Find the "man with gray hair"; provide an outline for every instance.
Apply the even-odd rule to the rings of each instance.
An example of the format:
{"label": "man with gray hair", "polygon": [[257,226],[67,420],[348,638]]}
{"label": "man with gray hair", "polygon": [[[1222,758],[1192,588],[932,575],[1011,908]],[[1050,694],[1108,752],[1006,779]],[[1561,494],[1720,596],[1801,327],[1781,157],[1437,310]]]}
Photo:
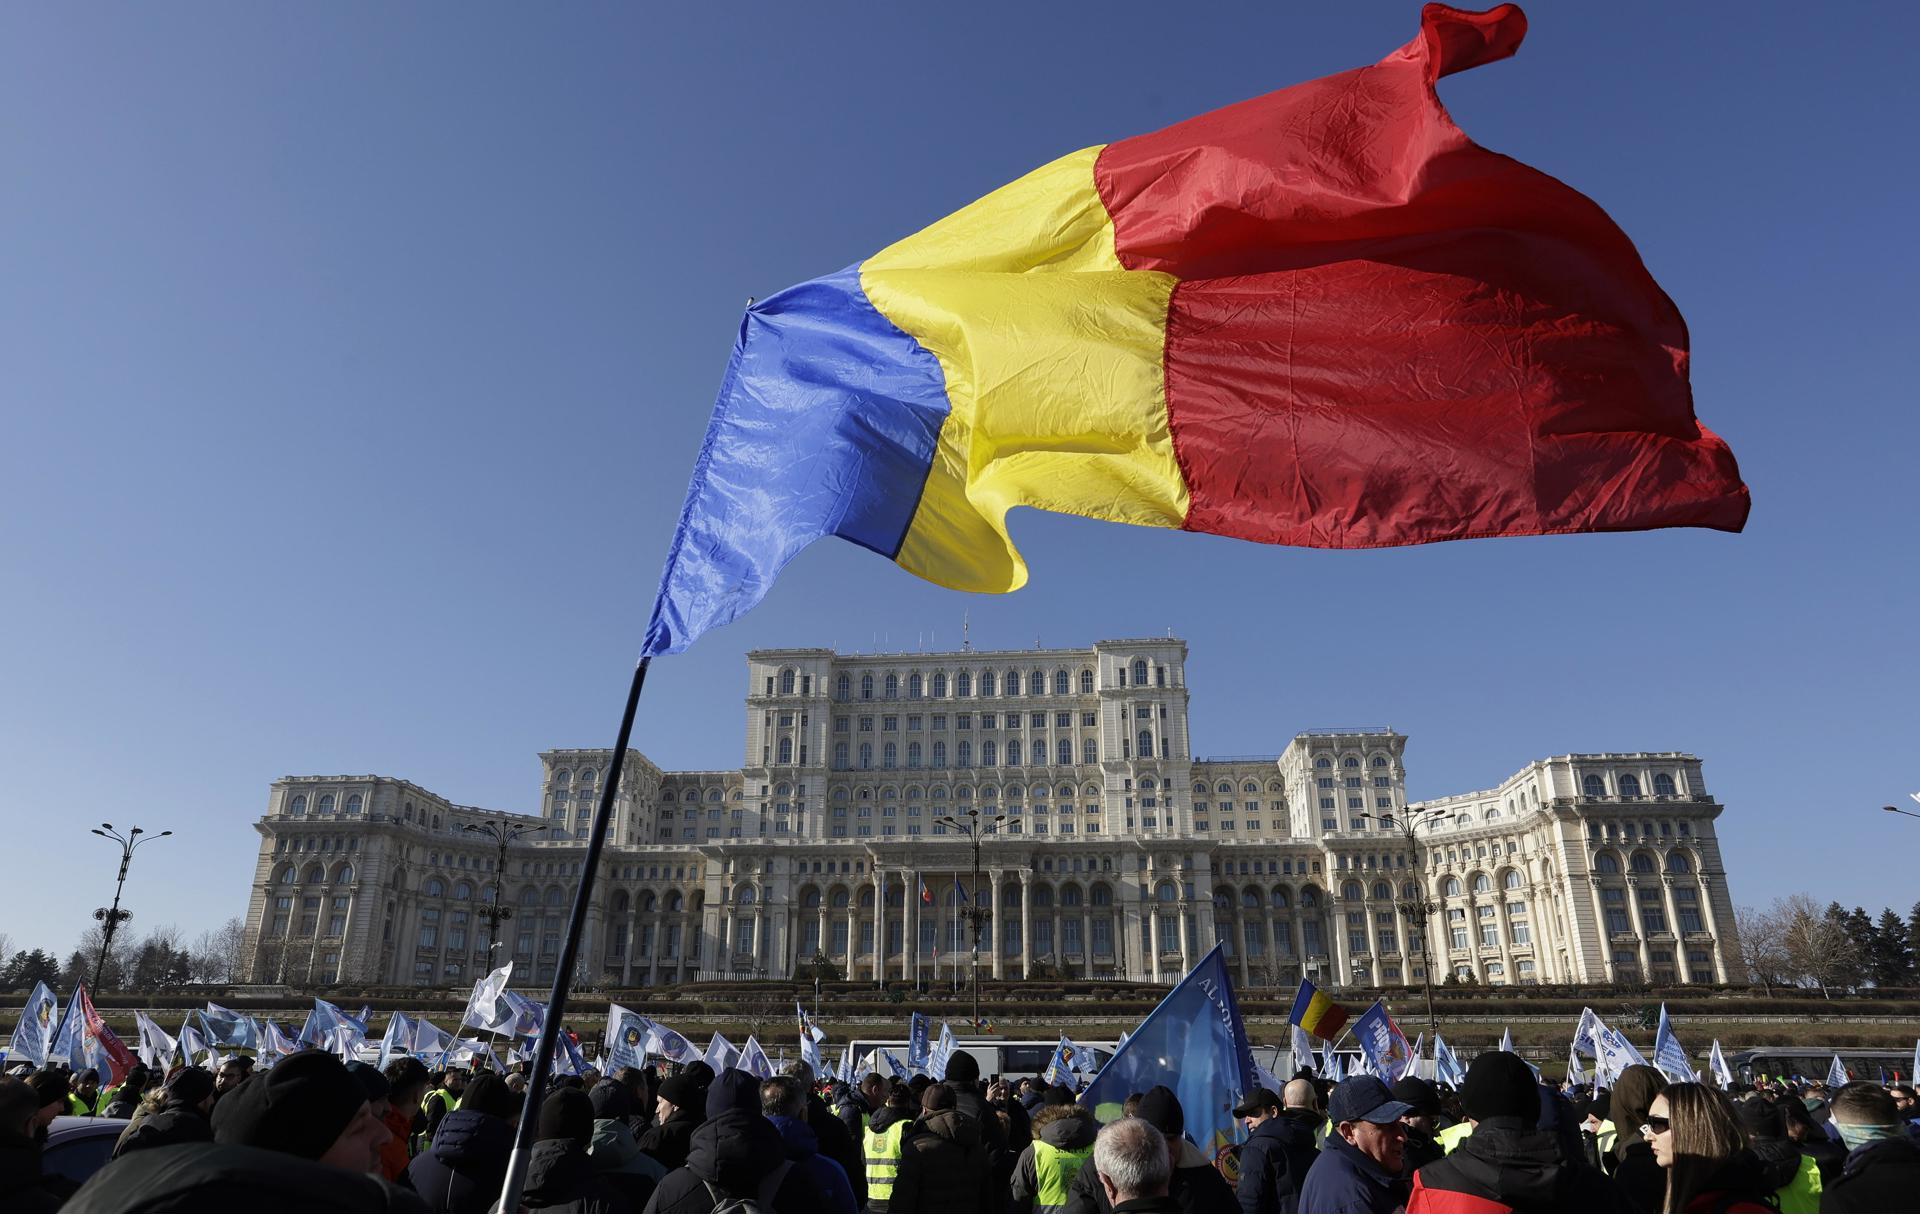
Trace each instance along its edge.
{"label": "man with gray hair", "polygon": [[842,1165],[819,1151],[819,1140],[807,1121],[808,1090],[797,1076],[779,1075],[762,1081],[760,1088],[761,1111],[780,1133],[786,1156],[796,1169],[809,1177],[820,1191],[827,1214],[856,1214],[858,1207],[851,1182]]}
{"label": "man with gray hair", "polygon": [[859,1132],[850,1132],[848,1126],[820,1096],[816,1090],[816,1074],[805,1060],[795,1060],[784,1067],[782,1074],[797,1080],[805,1093],[806,1107],[803,1118],[818,1140],[818,1153],[839,1164],[854,1189],[856,1208],[865,1209],[867,1198],[864,1155],[860,1149]]}
{"label": "man with gray hair", "polygon": [[1099,1132],[1094,1146],[1093,1161],[1101,1186],[1115,1214],[1176,1214],[1179,1205],[1167,1196],[1171,1177],[1171,1157],[1166,1139],[1151,1123],[1135,1116],[1111,1123]]}

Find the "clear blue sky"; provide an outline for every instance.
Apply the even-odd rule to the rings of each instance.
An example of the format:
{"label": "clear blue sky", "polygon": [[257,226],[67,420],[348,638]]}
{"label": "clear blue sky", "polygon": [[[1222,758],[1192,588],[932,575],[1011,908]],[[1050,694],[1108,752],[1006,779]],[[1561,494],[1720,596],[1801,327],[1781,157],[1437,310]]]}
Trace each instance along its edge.
{"label": "clear blue sky", "polygon": [[[127,894],[137,927],[173,921],[190,935],[243,910],[269,781],[287,773],[388,773],[489,808],[535,809],[540,748],[608,744],[691,463],[744,300],[846,265],[1056,155],[1384,55],[1415,33],[1416,3],[1335,4],[699,5],[9,5],[0,18],[0,818],[10,842],[0,932],[65,952],[111,893],[112,849],[84,832],[100,819],[177,832],[143,852]],[[954,645],[964,610],[980,646],[1064,645],[1173,630],[1191,642],[1195,727],[1203,754],[1274,753],[1306,726],[1382,722],[1407,732],[1413,797],[1489,787],[1534,758],[1577,750],[1686,749],[1704,757],[1738,902],[1799,890],[1851,903],[1911,905],[1920,823],[1878,812],[1920,786],[1914,387],[1915,10],[1909,5],[1530,4],[1534,30],[1518,58],[1445,81],[1442,94],[1470,135],[1570,181],[1613,212],[1690,321],[1699,414],[1734,445],[1756,503],[1748,530],[1504,540],[1374,552],[1312,552],[1019,513],[1013,523],[1035,580],[1013,597],[963,599],[839,543],[804,553],[760,610],[656,668],[636,744],[666,768],[738,765],[747,647]]]}

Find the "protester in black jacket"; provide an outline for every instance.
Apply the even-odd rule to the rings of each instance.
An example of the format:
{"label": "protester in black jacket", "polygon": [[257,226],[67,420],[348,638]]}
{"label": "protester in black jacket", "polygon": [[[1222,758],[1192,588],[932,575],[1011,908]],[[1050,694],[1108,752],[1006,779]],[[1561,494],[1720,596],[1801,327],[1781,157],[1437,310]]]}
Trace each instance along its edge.
{"label": "protester in black jacket", "polygon": [[413,1159],[406,1172],[408,1182],[434,1214],[483,1214],[497,1201],[513,1144],[516,1121],[523,1105],[500,1077],[490,1072],[478,1076],[465,1090],[460,1107],[444,1116],[429,1148]]}
{"label": "protester in black jacket", "polygon": [[728,1197],[757,1200],[781,1214],[828,1214],[814,1183],[786,1157],[785,1145],[777,1129],[760,1112],[759,1080],[748,1073],[730,1068],[715,1079],[708,1093],[706,1120],[693,1132],[687,1165],[670,1173],[658,1186],[644,1214],[709,1214],[718,1202]]}
{"label": "protester in black jacket", "polygon": [[922,1095],[922,1114],[905,1142],[889,1207],[889,1214],[991,1214],[996,1206],[993,1179],[978,1123],[958,1112],[952,1088],[942,1083],[929,1086]]}
{"label": "protester in black jacket", "polygon": [[158,1080],[144,1063],[136,1063],[130,1069],[120,1085],[114,1089],[111,1099],[101,1111],[101,1116],[118,1119],[131,1119],[138,1110],[143,1093]]}
{"label": "protester in black jacket", "polygon": [[844,1120],[815,1093],[816,1077],[811,1066],[802,1060],[786,1066],[784,1074],[799,1081],[807,1093],[805,1122],[817,1138],[817,1153],[841,1165],[852,1185],[856,1209],[864,1209],[867,1199],[863,1147],[864,1132],[851,1133]]}
{"label": "protester in black jacket", "polygon": [[639,1139],[640,1149],[670,1170],[684,1166],[688,1158],[693,1134],[703,1121],[708,1088],[696,1074],[684,1071],[662,1081],[656,1101],[656,1121]]}
{"label": "protester in black jacket", "polygon": [[624,1196],[596,1171],[586,1151],[593,1133],[594,1110],[589,1096],[575,1088],[561,1088],[552,1092],[541,1105],[536,1136],[522,1193],[522,1204],[528,1209],[553,1211],[557,1214],[636,1214]]}
{"label": "protester in black jacket", "polygon": [[[1172,1170],[1166,1197],[1178,1214],[1237,1214],[1236,1195],[1207,1154],[1184,1137],[1184,1112],[1175,1092],[1163,1085],[1156,1085],[1139,1100],[1132,1114],[1154,1126],[1167,1139]],[[1070,1186],[1066,1214],[1112,1214],[1113,1209],[1099,1180],[1097,1164],[1091,1156],[1083,1165]]]}
{"label": "protester in black jacket", "polygon": [[71,1190],[68,1182],[42,1175],[40,1111],[47,1105],[39,1091],[21,1078],[0,1078],[0,1194],[5,1194],[5,1208],[10,1211],[17,1209],[23,1214],[41,1214],[59,1209]]}
{"label": "protester in black jacket", "polygon": [[1317,1133],[1322,1119],[1313,1107],[1314,1089],[1311,1081],[1297,1077],[1286,1085],[1285,1108],[1281,1096],[1266,1088],[1257,1089],[1232,1111],[1253,1131],[1240,1149],[1237,1200],[1242,1214],[1292,1214],[1299,1209],[1299,1196],[1308,1172],[1318,1157]]}
{"label": "protester in black jacket", "polygon": [[1843,1171],[1848,1152],[1844,1145],[1829,1138],[1813,1119],[1800,1099],[1788,1095],[1777,1104],[1785,1122],[1788,1137],[1795,1142],[1801,1152],[1815,1161],[1821,1175],[1823,1186],[1837,1180]]}
{"label": "protester in black jacket", "polygon": [[201,1214],[207,1212],[246,1214],[422,1214],[423,1206],[415,1195],[376,1176],[353,1173],[274,1150],[212,1143],[191,1143],[135,1152],[113,1161],[91,1178],[61,1210],[63,1214]]}
{"label": "protester in black jacket", "polygon": [[1843,1086],[1831,1105],[1835,1123],[1849,1151],[1841,1175],[1825,1188],[1821,1201],[1821,1214],[1875,1214],[1920,1208],[1920,1146],[1913,1141],[1891,1095],[1876,1084],[1857,1082]]}
{"label": "protester in black jacket", "polygon": [[168,1082],[159,1103],[143,1109],[120,1135],[113,1152],[114,1158],[131,1151],[198,1141],[212,1141],[213,1133],[208,1117],[213,1104],[214,1077],[209,1071],[195,1067],[187,1067],[176,1072]]}
{"label": "protester in black jacket", "polygon": [[1632,1214],[1632,1206],[1612,1182],[1586,1166],[1572,1137],[1569,1111],[1552,1119],[1552,1128],[1541,1128],[1542,1093],[1526,1063],[1515,1054],[1496,1050],[1479,1054],[1470,1065],[1460,1095],[1474,1132],[1441,1160],[1427,1164],[1417,1171],[1406,1214],[1438,1214],[1470,1207],[1461,1197],[1475,1199],[1472,1209],[1501,1209],[1541,1214]]}

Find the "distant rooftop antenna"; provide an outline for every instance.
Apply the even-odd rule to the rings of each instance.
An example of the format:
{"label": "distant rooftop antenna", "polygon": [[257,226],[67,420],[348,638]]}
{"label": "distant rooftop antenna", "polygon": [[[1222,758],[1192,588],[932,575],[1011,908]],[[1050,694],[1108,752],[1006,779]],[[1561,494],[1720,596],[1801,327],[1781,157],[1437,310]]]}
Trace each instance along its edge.
{"label": "distant rooftop antenna", "polygon": [[963,611],[963,631],[962,651],[971,651],[970,636],[970,620],[968,612]]}

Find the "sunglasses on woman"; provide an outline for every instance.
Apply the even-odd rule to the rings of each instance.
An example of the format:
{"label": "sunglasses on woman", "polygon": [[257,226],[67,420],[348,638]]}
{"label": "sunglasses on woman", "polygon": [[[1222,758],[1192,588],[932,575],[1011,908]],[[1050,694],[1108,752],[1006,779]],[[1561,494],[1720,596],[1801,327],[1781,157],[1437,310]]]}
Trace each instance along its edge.
{"label": "sunglasses on woman", "polygon": [[1671,1125],[1670,1118],[1649,1116],[1640,1128],[1643,1137],[1651,1137],[1655,1135],[1669,1132]]}

